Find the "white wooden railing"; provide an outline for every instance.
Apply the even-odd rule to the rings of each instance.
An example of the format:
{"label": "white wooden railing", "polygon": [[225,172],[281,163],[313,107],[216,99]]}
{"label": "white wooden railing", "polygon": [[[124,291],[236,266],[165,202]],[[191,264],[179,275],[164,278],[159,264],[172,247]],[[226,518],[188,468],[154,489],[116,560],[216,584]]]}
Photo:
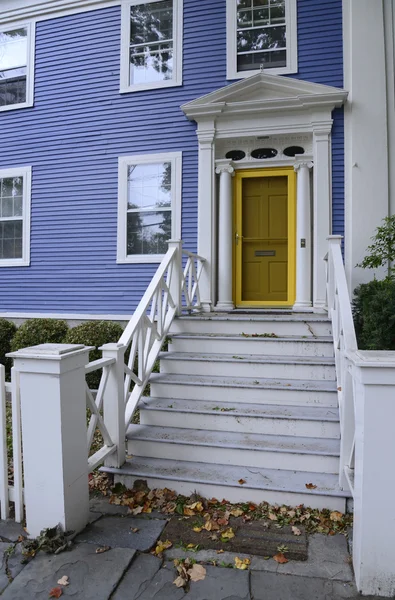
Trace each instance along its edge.
{"label": "white wooden railing", "polygon": [[[22,444],[19,375],[13,367],[11,371],[11,383],[5,381],[5,367],[0,364],[0,509],[1,519],[7,519],[10,515],[10,501],[14,503],[14,518],[16,522],[21,523],[24,517],[23,490]],[[11,420],[12,427],[7,430],[7,422]],[[11,400],[7,400],[7,393],[10,394]],[[14,481],[10,485],[10,479]]]}
{"label": "white wooden railing", "polygon": [[[182,241],[172,241],[166,254],[156,272],[133,316],[119,340],[119,344],[123,345],[129,354],[128,362],[125,366],[124,392],[125,408],[125,426],[128,427],[140,399],[143,394],[174,317],[181,314],[183,310],[192,311],[201,309],[199,289],[199,281],[202,271],[204,259],[198,255],[182,250]],[[184,268],[183,257],[186,259]]]}
{"label": "white wooden railing", "polygon": [[352,378],[350,361],[347,354],[357,350],[357,344],[350,300],[341,250],[341,236],[330,236],[328,253],[325,259],[327,263],[327,298],[328,314],[331,319],[334,345],[341,432],[340,463],[340,486],[344,489],[350,488],[353,493],[354,483],[355,441],[355,391]]}

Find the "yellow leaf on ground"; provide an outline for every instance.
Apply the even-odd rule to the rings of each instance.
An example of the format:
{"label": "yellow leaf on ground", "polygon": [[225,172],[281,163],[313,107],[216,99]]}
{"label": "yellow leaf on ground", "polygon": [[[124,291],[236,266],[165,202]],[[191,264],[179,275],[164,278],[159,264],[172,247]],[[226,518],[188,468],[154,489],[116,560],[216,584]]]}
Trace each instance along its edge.
{"label": "yellow leaf on ground", "polygon": [[334,511],[330,513],[330,519],[333,521],[338,522],[342,520],[343,516],[343,514],[337,511]]}
{"label": "yellow leaf on ground", "polygon": [[247,558],[241,559],[237,557],[235,557],[235,568],[237,569],[244,570],[248,569],[249,566],[251,561]]}
{"label": "yellow leaf on ground", "polygon": [[301,531],[298,527],[294,526],[292,526],[292,531],[295,536],[300,536],[302,532]]}
{"label": "yellow leaf on ground", "polygon": [[186,506],[185,506],[183,510],[183,514],[187,516],[194,516],[196,514],[194,510],[191,509]]}
{"label": "yellow leaf on ground", "polygon": [[231,539],[236,536],[235,535],[232,528],[228,528],[228,529],[221,533],[221,539]]}
{"label": "yellow leaf on ground", "polygon": [[224,550],[222,549],[220,549],[215,552],[218,554],[220,554],[224,553]]}
{"label": "yellow leaf on ground", "polygon": [[191,581],[196,582],[205,579],[206,573],[206,568],[199,564],[195,564],[188,570],[188,574],[191,580]]}
{"label": "yellow leaf on ground", "polygon": [[208,531],[219,530],[219,526],[217,522],[212,519],[208,519],[202,528]]}
{"label": "yellow leaf on ground", "polygon": [[187,506],[186,507],[192,510],[194,510],[198,512],[202,512],[203,510],[203,506],[201,502],[199,501]]}
{"label": "yellow leaf on ground", "polygon": [[194,527],[193,526],[193,531],[199,533],[202,531],[202,527],[196,527],[198,526]]}
{"label": "yellow leaf on ground", "polygon": [[245,512],[241,509],[235,509],[230,512],[230,513],[232,516],[237,517],[242,516],[244,513]]}
{"label": "yellow leaf on ground", "polygon": [[187,548],[195,548],[195,545],[192,543],[191,543],[187,545]]}
{"label": "yellow leaf on ground", "polygon": [[273,556],[273,558],[276,562],[280,564],[284,564],[288,562],[288,560],[283,553],[280,552]]}
{"label": "yellow leaf on ground", "polygon": [[172,546],[172,542],[168,540],[164,541],[159,541],[154,551],[156,555],[160,554],[165,550],[171,547]]}

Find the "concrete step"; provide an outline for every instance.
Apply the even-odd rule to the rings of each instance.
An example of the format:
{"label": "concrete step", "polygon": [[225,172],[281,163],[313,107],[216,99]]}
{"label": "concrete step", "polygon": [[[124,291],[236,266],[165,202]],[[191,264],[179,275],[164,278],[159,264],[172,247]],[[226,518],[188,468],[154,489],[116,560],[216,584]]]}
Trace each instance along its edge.
{"label": "concrete step", "polygon": [[311,380],[327,380],[334,381],[336,377],[334,358],[324,357],[294,357],[250,355],[204,354],[185,352],[164,352],[159,354],[160,362],[160,372],[164,373],[232,377],[272,377]]}
{"label": "concrete step", "polygon": [[215,431],[184,429],[172,427],[159,427],[143,425],[130,425],[127,431],[128,447],[129,455],[154,458],[164,458],[174,460],[181,458],[188,461],[245,466],[325,473],[338,473],[340,444],[339,440],[301,437]]}
{"label": "concrete step", "polygon": [[243,314],[237,313],[231,314],[209,313],[190,316],[184,316],[174,319],[169,335],[188,332],[202,334],[222,334],[241,335],[243,332],[247,334],[256,334],[273,333],[280,336],[287,336],[291,335],[312,337],[327,336],[331,335],[331,323],[326,315],[320,315],[301,313],[267,314]]}
{"label": "concrete step", "polygon": [[173,374],[153,373],[150,378],[150,393],[151,397],[206,400],[217,402],[227,402],[287,405],[319,405],[329,407],[338,407],[336,381],[320,381],[266,378],[203,376],[194,376],[182,374]]}
{"label": "concrete step", "polygon": [[306,356],[329,357],[334,357],[333,339],[329,336],[324,336],[317,338],[302,336],[273,337],[257,336],[257,334],[244,334],[238,335],[186,333],[182,334],[173,334],[169,346],[169,352],[219,353],[232,355],[249,354],[293,356]]}
{"label": "concrete step", "polygon": [[339,414],[338,409],[318,406],[300,407],[301,406],[267,405],[250,403],[212,402],[205,400],[193,400],[143,397],[139,404],[140,414],[140,424],[145,425],[219,431],[247,433],[257,433],[277,435],[338,439],[340,435]]}
{"label": "concrete step", "polygon": [[[307,472],[246,467],[173,460],[134,457],[118,469],[104,466],[101,470],[113,473],[115,482],[121,482],[131,489],[135,479],[145,479],[151,488],[162,488],[167,487],[187,496],[195,492],[207,498],[215,497],[219,499],[225,498],[231,502],[253,502],[258,504],[264,501],[274,504],[296,506],[302,504],[314,508],[336,510],[345,513],[347,493],[338,487],[338,475]],[[305,485],[311,483],[317,487],[308,490]],[[244,484],[238,484],[239,480],[245,480]]]}

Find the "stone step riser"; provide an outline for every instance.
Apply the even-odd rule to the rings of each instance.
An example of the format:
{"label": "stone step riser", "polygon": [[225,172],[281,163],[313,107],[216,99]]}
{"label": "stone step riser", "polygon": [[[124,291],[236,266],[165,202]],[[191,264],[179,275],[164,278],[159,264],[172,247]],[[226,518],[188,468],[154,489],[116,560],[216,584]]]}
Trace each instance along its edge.
{"label": "stone step riser", "polygon": [[228,355],[249,354],[259,354],[265,356],[304,356],[327,357],[333,357],[334,353],[333,348],[333,343],[324,342],[294,341],[286,341],[268,340],[264,338],[249,338],[231,339],[217,338],[213,336],[208,339],[195,339],[193,336],[182,338],[173,337],[168,349],[172,352],[219,353]]}
{"label": "stone step riser", "polygon": [[[332,422],[308,420],[268,418],[257,418],[256,415],[250,416],[233,416],[231,412],[207,414],[202,413],[169,411],[157,409],[146,409],[140,407],[140,423],[146,425],[169,427],[177,427],[189,429],[197,429],[215,431],[281,435],[290,436],[340,439],[340,427],[338,422]],[[226,407],[229,408],[229,402]]]}
{"label": "stone step riser", "polygon": [[255,388],[207,385],[203,386],[160,382],[154,383],[153,381],[150,386],[150,396],[158,398],[174,398],[192,400],[205,400],[217,402],[258,403],[276,405],[297,405],[301,406],[316,405],[331,407],[337,407],[337,392],[304,391],[288,389],[268,389],[258,385]]}
{"label": "stone step riser", "polygon": [[[189,496],[195,493],[207,498],[215,497],[220,499],[224,498],[230,502],[235,503],[246,503],[251,502],[257,504],[265,501],[274,505],[283,505],[296,506],[303,504],[312,508],[321,509],[327,509],[344,513],[346,508],[346,502],[345,498],[329,496],[278,491],[253,489],[240,486],[235,487],[230,485],[226,486],[189,481],[185,481],[167,478],[157,478],[145,476],[143,478],[151,489],[157,488],[161,489],[166,487],[173,490],[182,495]],[[114,483],[121,483],[131,489],[136,478],[141,480],[142,476],[134,477],[131,475],[120,475],[116,474],[114,477]]]}
{"label": "stone step riser", "polygon": [[211,445],[206,446],[193,444],[187,444],[180,440],[175,443],[171,443],[164,441],[133,439],[128,439],[128,454],[138,457],[169,459],[176,460],[182,458],[183,461],[198,462],[246,467],[245,466],[260,468],[281,469],[296,471],[308,471],[312,473],[338,473],[339,457],[313,454],[304,454],[286,451],[280,452],[268,450],[223,447]]}
{"label": "stone step riser", "polygon": [[312,322],[294,321],[269,321],[245,320],[241,321],[237,320],[230,320],[200,319],[191,317],[190,319],[174,319],[169,335],[173,333],[179,333],[216,334],[226,334],[241,335],[242,333],[255,334],[273,333],[279,336],[285,337],[291,335],[313,337],[326,336],[331,335],[331,323],[324,321]]}
{"label": "stone step riser", "polygon": [[228,377],[241,377],[272,378],[306,380],[319,380],[334,381],[336,377],[335,367],[331,365],[322,365],[304,364],[248,362],[244,359],[236,359],[230,362],[218,360],[204,360],[204,356],[202,360],[195,360],[161,359],[160,364],[160,372],[168,374],[193,375]]}

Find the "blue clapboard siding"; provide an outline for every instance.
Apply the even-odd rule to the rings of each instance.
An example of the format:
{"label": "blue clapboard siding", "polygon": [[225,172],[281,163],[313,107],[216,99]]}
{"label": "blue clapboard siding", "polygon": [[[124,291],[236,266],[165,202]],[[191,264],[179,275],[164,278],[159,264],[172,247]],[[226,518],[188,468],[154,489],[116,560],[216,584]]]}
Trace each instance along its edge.
{"label": "blue clapboard siding", "polygon": [[[179,107],[184,103],[227,84],[226,78],[226,19],[225,0],[184,0],[184,20],[183,87],[119,95],[120,7],[113,7],[45,21],[37,23],[36,48],[35,108],[0,113],[0,168],[27,165],[33,166],[31,248],[31,267],[0,269],[0,311],[37,312],[132,313],[158,265],[147,264],[116,265],[117,208],[117,176],[118,156],[136,153],[183,151],[182,234],[187,249],[196,250],[197,206],[197,143],[194,124],[186,119]],[[299,78],[337,86],[342,86],[341,0],[298,0]],[[341,110],[336,111],[333,135],[333,214],[335,232],[343,232],[343,122]]]}

